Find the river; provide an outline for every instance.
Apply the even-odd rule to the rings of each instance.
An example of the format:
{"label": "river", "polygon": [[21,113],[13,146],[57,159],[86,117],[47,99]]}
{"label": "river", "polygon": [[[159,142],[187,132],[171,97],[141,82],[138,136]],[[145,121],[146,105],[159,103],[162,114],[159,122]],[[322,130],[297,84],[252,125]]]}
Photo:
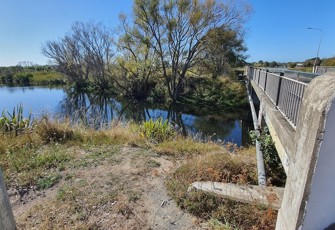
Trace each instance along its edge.
{"label": "river", "polygon": [[76,123],[83,123],[98,128],[112,120],[117,119],[126,122],[132,120],[136,122],[152,119],[156,119],[160,117],[167,119],[184,134],[188,134],[202,139],[205,138],[209,139],[235,143],[239,146],[245,145],[249,143],[249,137],[248,132],[252,124],[248,111],[236,114],[221,112],[208,115],[204,109],[185,105],[176,104],[167,106],[154,104],[140,103],[136,103],[125,100],[119,101],[113,98],[103,95],[90,95],[83,93],[77,93],[70,89],[56,88],[30,87],[0,87],[0,112],[5,110],[11,113],[14,107],[22,104],[25,116],[31,113],[33,117],[37,119],[44,115],[47,115],[55,119],[62,119],[67,118]]}

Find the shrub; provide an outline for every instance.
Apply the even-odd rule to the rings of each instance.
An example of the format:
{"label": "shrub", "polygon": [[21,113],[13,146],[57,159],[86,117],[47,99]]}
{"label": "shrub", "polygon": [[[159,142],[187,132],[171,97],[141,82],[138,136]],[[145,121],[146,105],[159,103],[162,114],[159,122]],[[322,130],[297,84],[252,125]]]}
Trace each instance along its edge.
{"label": "shrub", "polygon": [[0,130],[4,133],[13,133],[17,135],[21,133],[26,129],[30,127],[32,123],[31,114],[29,114],[28,118],[24,118],[23,115],[23,107],[24,106],[20,105],[15,108],[15,106],[12,113],[7,112],[4,109],[0,118]]}
{"label": "shrub", "polygon": [[32,78],[33,78],[33,74],[31,73],[21,73],[15,76],[15,80],[17,85],[25,86],[29,86]]}
{"label": "shrub", "polygon": [[155,121],[151,119],[148,121],[143,122],[141,128],[141,134],[145,137],[153,141],[158,142],[162,142],[165,140],[170,139],[176,136],[176,133],[169,123],[168,120],[164,121],[161,117]]}

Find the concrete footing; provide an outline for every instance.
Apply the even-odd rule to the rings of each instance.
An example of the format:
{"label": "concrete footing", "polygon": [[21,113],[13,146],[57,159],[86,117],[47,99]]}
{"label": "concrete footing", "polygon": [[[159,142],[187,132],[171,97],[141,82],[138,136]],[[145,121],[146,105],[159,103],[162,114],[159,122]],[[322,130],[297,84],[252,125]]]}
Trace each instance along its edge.
{"label": "concrete footing", "polygon": [[277,210],[280,208],[283,194],[284,192],[284,188],[272,187],[259,186],[245,185],[240,185],[228,183],[210,182],[194,182],[189,188],[189,190],[198,190],[210,193],[225,198],[241,202],[247,203],[251,203],[262,204]]}

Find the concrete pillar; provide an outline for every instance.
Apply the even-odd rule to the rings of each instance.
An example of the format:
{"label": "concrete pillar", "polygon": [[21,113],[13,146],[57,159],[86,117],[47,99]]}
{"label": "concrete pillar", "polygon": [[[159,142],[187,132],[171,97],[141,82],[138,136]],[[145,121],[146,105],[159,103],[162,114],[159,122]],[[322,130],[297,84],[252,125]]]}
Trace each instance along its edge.
{"label": "concrete pillar", "polygon": [[8,196],[7,190],[4,182],[4,178],[1,169],[0,172],[0,229],[3,230],[15,230],[16,228],[14,218]]}
{"label": "concrete pillar", "polygon": [[276,229],[324,229],[335,223],[335,182],[334,178],[335,174],[335,76],[322,76],[314,79],[309,85],[304,95],[296,131],[295,144],[295,150],[290,160],[289,167],[283,200],[278,216]]}

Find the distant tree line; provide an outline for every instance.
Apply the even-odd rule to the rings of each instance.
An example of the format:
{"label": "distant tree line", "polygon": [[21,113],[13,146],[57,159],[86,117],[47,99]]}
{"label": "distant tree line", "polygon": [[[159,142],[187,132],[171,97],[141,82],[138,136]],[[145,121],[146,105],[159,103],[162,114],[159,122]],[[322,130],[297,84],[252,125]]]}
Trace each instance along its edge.
{"label": "distant tree line", "polygon": [[[299,62],[286,62],[288,63],[272,61],[271,62],[260,60],[257,62],[252,63],[253,66],[260,67],[272,67],[270,68],[277,67],[286,67],[290,68],[303,67],[313,67],[315,60],[315,58],[310,58],[312,59],[306,59],[305,61]],[[323,58],[325,59],[316,58],[316,65],[319,66],[335,66],[335,57],[330,57],[332,58]]]}
{"label": "distant tree line", "polygon": [[37,85],[61,85],[65,84],[63,77],[57,74],[55,66],[46,65],[26,64],[32,62],[20,62],[17,66],[4,67],[0,67],[0,84],[10,86],[28,86],[36,84]]}
{"label": "distant tree line", "polygon": [[214,78],[224,75],[229,75],[233,68],[244,64],[246,48],[244,42],[244,32],[243,25],[250,12],[250,6],[239,0],[234,1],[198,0],[135,0],[132,15],[121,14],[118,28],[111,29],[100,23],[91,22],[87,23],[79,22],[74,23],[69,33],[59,40],[47,41],[43,46],[42,51],[44,55],[52,60],[58,71],[64,74],[68,82],[79,89],[90,89],[101,92],[115,92],[136,99],[145,99],[151,97],[158,100],[166,97],[173,101],[177,101],[187,92],[191,92],[190,87],[199,87],[195,83],[199,77]]}

